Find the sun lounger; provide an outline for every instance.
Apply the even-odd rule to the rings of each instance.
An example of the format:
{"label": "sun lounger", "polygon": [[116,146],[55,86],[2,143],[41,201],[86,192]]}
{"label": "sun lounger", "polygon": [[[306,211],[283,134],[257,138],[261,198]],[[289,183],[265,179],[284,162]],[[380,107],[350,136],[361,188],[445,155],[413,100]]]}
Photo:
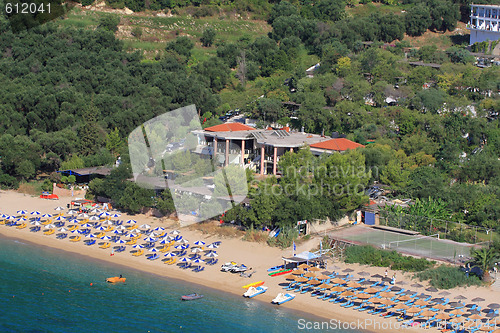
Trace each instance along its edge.
{"label": "sun lounger", "polygon": [[81,236],[77,236],[75,237],[69,240],[72,242],[77,242],[81,240]]}
{"label": "sun lounger", "polygon": [[201,266],[197,266],[194,270],[193,268],[193,272],[199,272],[203,271],[205,267]]}

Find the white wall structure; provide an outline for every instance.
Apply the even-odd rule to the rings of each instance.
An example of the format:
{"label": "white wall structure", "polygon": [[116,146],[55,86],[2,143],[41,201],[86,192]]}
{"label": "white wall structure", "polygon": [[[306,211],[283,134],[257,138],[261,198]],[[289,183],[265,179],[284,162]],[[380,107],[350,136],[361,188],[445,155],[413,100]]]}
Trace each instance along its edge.
{"label": "white wall structure", "polygon": [[467,29],[470,30],[470,45],[471,45],[477,42],[500,40],[500,5],[489,5],[471,4],[471,12],[469,24],[467,25]]}

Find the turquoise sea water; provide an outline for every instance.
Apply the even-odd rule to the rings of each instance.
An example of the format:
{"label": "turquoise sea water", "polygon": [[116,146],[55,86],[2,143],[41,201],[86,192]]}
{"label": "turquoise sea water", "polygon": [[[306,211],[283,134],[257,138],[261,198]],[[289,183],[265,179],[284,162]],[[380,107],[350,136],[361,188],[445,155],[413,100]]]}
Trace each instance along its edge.
{"label": "turquoise sea water", "polygon": [[[293,332],[298,331],[298,319],[303,318],[309,321],[317,321],[321,319],[254,300],[249,300],[201,286],[174,281],[143,272],[118,266],[57,250],[25,243],[9,238],[0,238],[0,332]],[[180,295],[196,292],[206,295],[203,299],[187,302],[180,301]],[[127,277],[127,283],[114,285],[104,282],[105,277],[120,275]]]}

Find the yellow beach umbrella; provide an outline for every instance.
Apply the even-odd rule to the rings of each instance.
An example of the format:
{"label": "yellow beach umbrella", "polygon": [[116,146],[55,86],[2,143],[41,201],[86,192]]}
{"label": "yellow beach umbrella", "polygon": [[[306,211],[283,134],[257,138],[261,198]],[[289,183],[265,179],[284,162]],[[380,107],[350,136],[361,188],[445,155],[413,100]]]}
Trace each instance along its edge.
{"label": "yellow beach umbrella", "polygon": [[316,277],[318,280],[325,280],[330,279],[330,277],[323,274],[320,275]]}
{"label": "yellow beach umbrella", "polygon": [[447,313],[441,312],[443,313],[440,313],[436,315],[436,319],[447,320],[451,318]]}
{"label": "yellow beach umbrella", "polygon": [[330,289],[332,286],[328,284],[324,283],[321,284],[316,287],[319,289]]}
{"label": "yellow beach umbrella", "polygon": [[344,280],[339,278],[335,278],[330,281],[330,282],[334,284],[344,284],[347,282]]}
{"label": "yellow beach umbrella", "polygon": [[340,296],[345,297],[347,297],[355,295],[355,293],[351,291],[345,291],[341,294],[340,295]]}
{"label": "yellow beach umbrella", "polygon": [[285,276],[285,279],[288,280],[295,280],[295,276],[293,274],[289,274]]}
{"label": "yellow beach umbrella", "polygon": [[297,282],[304,282],[308,281],[308,279],[304,277],[298,276],[300,277],[296,277],[295,280]]}
{"label": "yellow beach umbrella", "polygon": [[305,271],[302,269],[298,269],[294,271],[291,273],[294,275],[301,275],[305,274]]}
{"label": "yellow beach umbrella", "polygon": [[435,315],[437,313],[435,312],[436,311],[426,310],[422,312],[421,315],[422,316],[427,317],[431,317]]}
{"label": "yellow beach umbrella", "polygon": [[395,310],[404,310],[409,309],[409,306],[406,305],[402,303],[403,304],[399,304],[394,307]]}
{"label": "yellow beach umbrella", "polygon": [[353,288],[357,288],[361,287],[361,284],[360,284],[356,282],[352,281],[348,283],[347,282],[347,286]]}
{"label": "yellow beach umbrella", "polygon": [[373,297],[374,296],[369,294],[363,293],[359,293],[355,295],[357,296],[357,297],[361,299],[368,299]]}
{"label": "yellow beach umbrella", "polygon": [[333,287],[329,290],[336,292],[341,292],[345,290],[345,287],[337,286]]}
{"label": "yellow beach umbrella", "polygon": [[395,304],[395,302],[391,300],[387,299],[384,299],[379,302],[382,304],[387,305],[391,305]]}
{"label": "yellow beach umbrella", "polygon": [[444,310],[448,308],[448,306],[441,304],[436,304],[438,305],[434,305],[433,308],[440,310]]}
{"label": "yellow beach umbrella", "polygon": [[321,269],[317,267],[313,266],[315,267],[308,268],[308,271],[320,271]]}
{"label": "yellow beach umbrella", "polygon": [[310,279],[308,283],[312,285],[317,285],[321,284],[321,281],[314,279],[311,280]]}
{"label": "yellow beach umbrella", "polygon": [[391,292],[381,292],[380,295],[382,297],[391,298],[395,296],[395,294]]}
{"label": "yellow beach umbrella", "polygon": [[312,272],[307,272],[309,273],[304,274],[304,277],[311,278],[311,277],[315,277],[316,275],[316,274]]}
{"label": "yellow beach umbrella", "polygon": [[379,292],[379,290],[375,288],[369,288],[365,289],[365,292],[368,293],[373,294]]}
{"label": "yellow beach umbrella", "polygon": [[419,299],[420,300],[415,301],[414,304],[415,305],[424,306],[429,304],[429,302]]}
{"label": "yellow beach umbrella", "polygon": [[303,263],[304,264],[299,264],[301,265],[297,266],[297,268],[302,269],[306,268],[310,268],[310,265]]}

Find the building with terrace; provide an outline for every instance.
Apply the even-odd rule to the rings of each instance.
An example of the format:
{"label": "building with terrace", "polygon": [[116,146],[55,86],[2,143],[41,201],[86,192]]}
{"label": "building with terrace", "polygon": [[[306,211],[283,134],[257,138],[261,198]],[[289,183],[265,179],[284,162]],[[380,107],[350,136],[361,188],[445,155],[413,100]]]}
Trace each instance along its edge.
{"label": "building with terrace", "polygon": [[471,45],[477,42],[492,41],[500,40],[500,5],[489,5],[471,4],[471,12],[469,24],[467,25],[467,29],[470,30],[470,45]]}
{"label": "building with terrace", "polygon": [[325,153],[343,152],[349,149],[354,149],[364,146],[344,138],[333,139],[319,135],[292,131],[287,127],[280,129],[258,129],[238,123],[226,123],[193,132],[198,137],[198,146],[195,152],[212,157],[220,165],[239,164],[262,175],[267,174],[277,175],[277,164],[281,156],[288,152],[297,152],[301,147],[309,146],[313,154],[318,155]]}

